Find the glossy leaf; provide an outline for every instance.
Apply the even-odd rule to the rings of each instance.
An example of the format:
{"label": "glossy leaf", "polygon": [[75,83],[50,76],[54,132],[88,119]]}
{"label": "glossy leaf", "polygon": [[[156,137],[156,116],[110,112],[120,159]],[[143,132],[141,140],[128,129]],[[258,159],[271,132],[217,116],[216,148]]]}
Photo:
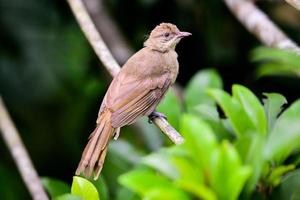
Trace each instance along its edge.
{"label": "glossy leaf", "polygon": [[211,184],[213,188],[217,195],[218,199],[227,200],[233,200],[237,199],[242,190],[244,185],[246,181],[249,177],[251,173],[251,168],[247,166],[242,166],[242,164],[238,154],[233,146],[232,146],[226,141],[221,143],[219,148],[215,150],[212,155],[210,165],[211,163]]}
{"label": "glossy leaf", "polygon": [[154,169],[155,169],[160,172],[166,176],[171,179],[175,179],[178,178],[179,175],[177,170],[173,164],[172,166],[172,164],[169,157],[164,153],[161,151],[158,153],[151,154],[143,158],[141,162]]}
{"label": "glossy leaf", "polygon": [[282,110],[282,106],[287,103],[287,101],[285,97],[280,94],[276,93],[264,93],[264,96],[267,97],[263,99],[264,107],[267,116],[268,122],[268,129],[271,130],[272,130],[273,127],[276,120],[278,116]]}
{"label": "glossy leaf", "polygon": [[119,183],[137,193],[142,196],[145,196],[147,192],[155,188],[166,187],[172,187],[170,180],[153,172],[154,171],[143,169],[138,169],[131,171],[120,176],[119,179]]}
{"label": "glossy leaf", "polygon": [[184,189],[185,191],[189,192],[194,195],[200,199],[211,200],[215,200],[217,199],[216,195],[212,189],[211,188],[197,182],[192,181],[194,180],[182,179],[178,179],[175,184],[180,188]]}
{"label": "glossy leaf", "polygon": [[274,159],[278,162],[286,159],[286,158],[292,151],[300,148],[300,100],[294,102],[290,107],[285,110],[283,114],[279,117],[274,127],[267,140],[265,148],[265,155],[268,160]]}
{"label": "glossy leaf", "polygon": [[207,91],[209,95],[213,97],[221,107],[226,116],[229,120],[237,136],[242,136],[251,133],[255,132],[255,128],[253,123],[243,109],[241,104],[234,98],[233,98],[227,93],[221,90],[217,89],[210,89]]}
{"label": "glossy leaf", "polygon": [[144,200],[190,200],[189,196],[183,191],[175,188],[169,187],[159,187],[161,188],[156,188],[152,189],[148,192],[147,193],[143,199]]}
{"label": "glossy leaf", "polygon": [[207,169],[208,167],[209,160],[211,156],[212,151],[216,148],[217,144],[217,142],[214,134],[209,126],[202,120],[194,115],[186,114],[185,114],[182,119],[181,126],[181,134],[184,136],[185,140],[184,146],[186,147],[192,156],[194,160],[198,163],[199,167],[203,169]]}
{"label": "glossy leaf", "polygon": [[221,79],[217,72],[213,70],[209,69],[205,69],[207,70],[202,70],[195,74],[189,82],[185,90],[185,96],[184,94],[186,104],[188,109],[190,109],[200,104],[205,104],[212,105],[214,104],[214,100],[210,97],[209,97],[205,91],[209,88],[217,88],[221,89],[223,84]]}
{"label": "glossy leaf", "polygon": [[89,181],[88,180],[78,176],[74,176],[73,179],[71,190],[71,194],[78,196],[84,200],[99,200],[99,196],[96,187]]}
{"label": "glossy leaf", "polygon": [[62,181],[53,178],[45,177],[43,178],[42,179],[42,183],[46,190],[50,196],[52,198],[53,198],[66,193],[69,193],[71,190],[70,186],[66,183]]}
{"label": "glossy leaf", "polygon": [[243,109],[248,116],[248,117],[256,127],[258,133],[265,135],[267,134],[267,122],[265,113],[263,107],[260,102],[257,98],[250,90],[243,86],[239,85],[234,85],[232,88],[233,93],[233,97],[237,99],[240,103],[241,104]]}

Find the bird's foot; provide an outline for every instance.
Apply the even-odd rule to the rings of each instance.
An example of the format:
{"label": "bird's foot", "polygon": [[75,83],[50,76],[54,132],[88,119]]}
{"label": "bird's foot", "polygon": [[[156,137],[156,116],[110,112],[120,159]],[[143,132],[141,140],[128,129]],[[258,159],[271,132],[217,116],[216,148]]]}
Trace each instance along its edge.
{"label": "bird's foot", "polygon": [[159,117],[160,118],[165,118],[163,119],[167,120],[167,117],[162,113],[155,111],[153,111],[148,117],[148,122],[151,124],[152,123],[154,119]]}

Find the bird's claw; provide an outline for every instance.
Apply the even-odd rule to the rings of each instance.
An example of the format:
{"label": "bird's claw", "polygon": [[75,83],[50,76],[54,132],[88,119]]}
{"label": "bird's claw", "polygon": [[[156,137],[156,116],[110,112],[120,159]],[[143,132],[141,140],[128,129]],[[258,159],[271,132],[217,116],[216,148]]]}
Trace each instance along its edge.
{"label": "bird's claw", "polygon": [[155,111],[153,111],[148,117],[148,122],[151,124],[152,123],[154,119],[159,117],[160,118],[165,118],[163,119],[167,120],[167,117],[162,113]]}

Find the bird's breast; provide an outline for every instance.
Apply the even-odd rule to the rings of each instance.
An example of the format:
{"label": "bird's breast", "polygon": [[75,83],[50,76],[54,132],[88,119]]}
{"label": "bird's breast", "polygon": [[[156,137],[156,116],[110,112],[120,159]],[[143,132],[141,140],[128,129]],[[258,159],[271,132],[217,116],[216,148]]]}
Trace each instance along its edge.
{"label": "bird's breast", "polygon": [[179,70],[179,64],[177,58],[177,53],[175,51],[171,51],[169,52],[164,54],[165,66],[165,70],[169,72],[170,73],[170,77],[172,81],[172,83],[174,83],[177,77]]}

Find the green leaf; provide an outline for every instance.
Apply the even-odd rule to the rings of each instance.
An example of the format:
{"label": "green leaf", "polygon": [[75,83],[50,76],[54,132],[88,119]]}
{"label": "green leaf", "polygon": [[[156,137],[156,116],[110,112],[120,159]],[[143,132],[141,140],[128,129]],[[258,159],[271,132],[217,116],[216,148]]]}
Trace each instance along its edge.
{"label": "green leaf", "polygon": [[69,193],[71,189],[70,190],[70,186],[66,183],[62,181],[52,178],[47,177],[43,177],[42,179],[42,183],[46,190],[50,196],[52,198],[53,198],[60,195],[67,193]]}
{"label": "green leaf", "polygon": [[145,196],[147,192],[155,188],[166,187],[172,187],[170,180],[160,175],[156,174],[152,171],[144,169],[136,169],[124,174],[119,177],[119,183],[124,186],[128,188],[142,196]]}
{"label": "green leaf", "polygon": [[59,196],[58,196],[53,199],[55,200],[84,200],[78,196],[70,194],[64,194]]}
{"label": "green leaf", "polygon": [[185,114],[182,119],[181,124],[181,129],[180,129],[182,134],[185,139],[185,143],[183,144],[188,150],[192,156],[194,160],[198,163],[199,167],[203,169],[208,169],[208,165],[211,155],[212,151],[216,148],[217,144],[217,142],[214,134],[211,129],[204,121],[197,117],[193,115],[187,114]]}
{"label": "green leaf", "polygon": [[250,120],[248,115],[244,111],[240,102],[233,98],[227,93],[221,90],[217,89],[210,89],[207,91],[209,95],[213,97],[221,107],[233,128],[237,136],[242,136],[255,132],[255,128],[253,122]]}
{"label": "green leaf", "polygon": [[241,161],[237,152],[234,147],[230,145],[227,141],[221,143],[219,148],[214,151],[212,155],[210,165],[211,163],[211,185],[218,197],[218,199],[227,200],[233,200],[237,199],[240,193],[241,192],[246,181],[249,177],[251,173],[251,168],[247,166],[242,166]]}
{"label": "green leaf", "polygon": [[285,111],[278,119],[271,133],[270,133],[265,146],[265,153],[266,159],[270,160],[274,159],[278,162],[284,161],[293,150],[299,149],[300,145],[300,100],[295,102],[288,108]]}
{"label": "green leaf", "polygon": [[179,187],[193,194],[201,199],[210,200],[216,200],[217,198],[214,192],[211,188],[208,187],[203,184],[197,183],[199,182],[194,182],[193,180],[183,179],[178,179],[175,184]]}
{"label": "green leaf", "polygon": [[93,184],[96,188],[100,197],[101,200],[108,200],[109,198],[109,193],[108,188],[103,176],[101,174],[100,177],[96,180],[92,180],[94,179],[88,180],[93,183]]}
{"label": "green leaf", "polygon": [[263,135],[267,135],[267,122],[265,114],[263,107],[260,102],[257,98],[250,90],[243,86],[239,85],[234,85],[232,88],[233,93],[233,97],[237,99],[239,101],[243,108],[245,112],[248,116],[249,118],[255,126],[257,130],[257,132]]}
{"label": "green leaf", "polygon": [[116,200],[140,200],[141,198],[135,193],[127,188],[120,186],[122,187],[118,187],[117,190],[117,195]]}
{"label": "green leaf", "polygon": [[256,72],[256,77],[259,78],[266,76],[294,76],[299,75],[300,70],[298,68],[297,70],[294,68],[290,66],[277,63],[266,63],[261,65],[260,65],[259,69]]}
{"label": "green leaf", "polygon": [[202,119],[207,123],[209,124],[209,125],[216,134],[217,139],[220,141],[225,138],[227,139],[235,135],[232,130],[233,129],[228,129],[228,127],[224,124],[222,119],[219,116],[219,114],[217,110],[217,106],[216,105],[200,104],[191,109],[189,112],[198,116]]}
{"label": "green leaf", "polygon": [[251,60],[254,61],[270,61],[287,64],[295,67],[296,68],[300,69],[300,56],[292,52],[276,48],[258,47],[259,48],[254,49],[251,54]]}
{"label": "green leaf", "polygon": [[223,84],[221,79],[217,72],[213,70],[209,69],[205,69],[207,70],[202,70],[195,74],[189,82],[185,90],[185,94],[184,95],[186,104],[188,109],[190,109],[199,104],[207,104],[212,105],[214,104],[214,100],[205,93],[206,89],[211,88],[217,88],[221,89]]}
{"label": "green leaf", "polygon": [[202,171],[199,167],[195,161],[190,158],[186,156],[178,156],[178,155],[172,157],[172,162],[176,168],[179,172],[180,175],[179,176],[176,181],[181,180],[187,180],[191,182],[196,183],[199,185],[203,183],[204,181],[204,176]]}
{"label": "green leaf", "polygon": [[172,166],[172,164],[168,155],[167,155],[161,151],[158,153],[150,154],[142,159],[142,163],[160,172],[166,176],[171,179],[175,179],[178,178],[179,175],[177,170],[173,164]]}
{"label": "green leaf", "polygon": [[281,183],[275,190],[272,194],[272,199],[277,200],[299,200],[300,198],[300,169],[295,170],[285,175],[282,179]]}
{"label": "green leaf", "polygon": [[281,165],[276,167],[271,170],[271,174],[268,177],[266,181],[267,181],[267,183],[275,187],[276,186],[280,184],[281,178],[283,175],[290,171],[295,169],[295,166],[293,165]]}
{"label": "green leaf", "polygon": [[99,196],[96,188],[92,183],[85,179],[81,177],[75,176],[74,175],[71,190],[71,194],[76,195],[80,197],[84,200],[99,200]]}
{"label": "green leaf", "polygon": [[168,188],[162,187],[164,188],[156,188],[149,191],[145,196],[146,197],[142,199],[144,200],[190,200],[189,196],[184,192],[181,190],[174,188]]}
{"label": "green leaf", "polygon": [[264,108],[267,116],[268,122],[269,131],[272,130],[273,127],[278,116],[282,110],[282,106],[287,103],[287,101],[285,97],[280,94],[276,93],[263,93],[266,98],[264,99],[263,100],[264,104]]}
{"label": "green leaf", "polygon": [[200,104],[196,106],[191,110],[191,113],[193,113],[197,114],[201,116],[201,118],[210,120],[215,121],[220,121],[219,114],[215,105],[204,104]]}
{"label": "green leaf", "polygon": [[300,59],[299,55],[295,54],[295,53],[284,50],[272,48],[260,47],[255,49],[251,52],[251,57],[252,61],[258,61],[262,62],[262,63],[257,71],[257,73],[258,77],[268,75],[294,75],[292,74],[299,76],[300,68]]}
{"label": "green leaf", "polygon": [[179,120],[181,113],[182,110],[180,101],[178,97],[177,97],[173,88],[171,88],[167,93],[163,100],[159,104],[157,108],[157,111],[164,113],[167,116],[168,120],[173,127],[177,129],[178,129],[179,125]]}
{"label": "green leaf", "polygon": [[238,139],[236,144],[235,145],[244,163],[252,167],[252,174],[248,180],[246,185],[245,190],[248,194],[254,191],[257,184],[261,176],[263,167],[267,164],[266,163],[264,159],[263,154],[265,142],[265,136],[256,134],[252,134],[254,135],[248,135],[244,137]]}

